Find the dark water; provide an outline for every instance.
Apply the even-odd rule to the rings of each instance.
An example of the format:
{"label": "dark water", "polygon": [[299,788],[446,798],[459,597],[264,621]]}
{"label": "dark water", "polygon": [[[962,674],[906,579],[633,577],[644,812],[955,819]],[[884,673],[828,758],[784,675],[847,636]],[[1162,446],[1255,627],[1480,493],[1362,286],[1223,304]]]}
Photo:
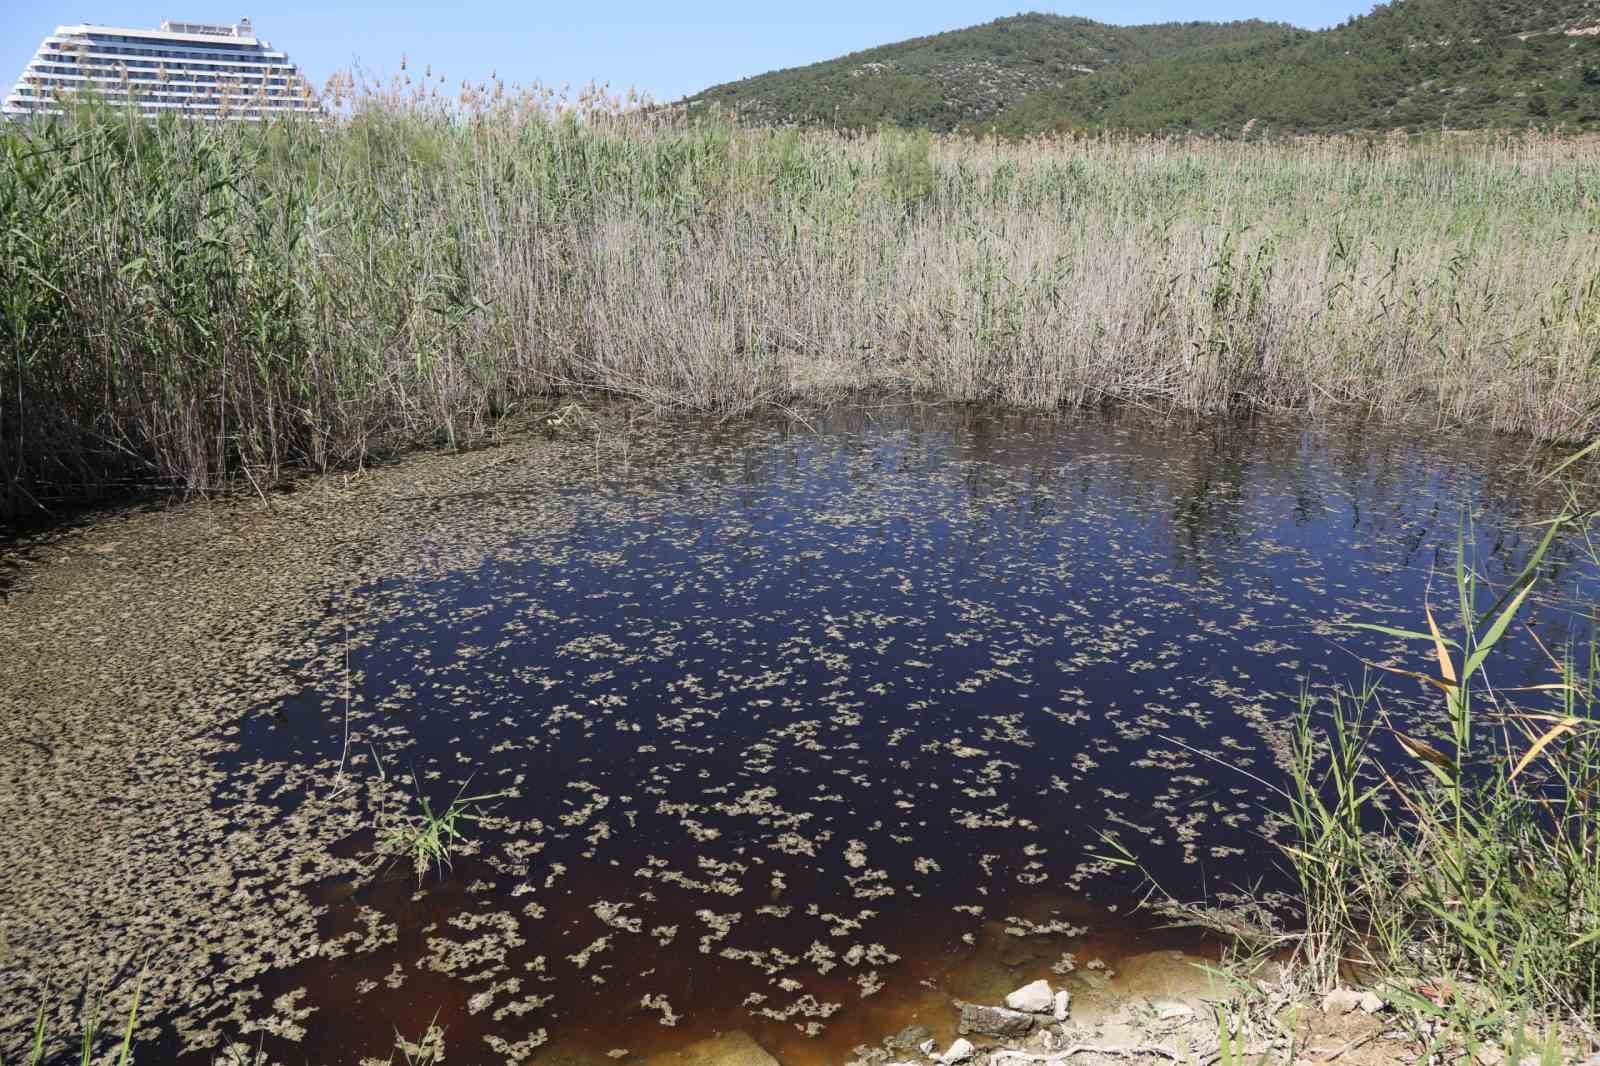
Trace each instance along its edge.
{"label": "dark water", "polygon": [[[303,964],[263,982],[264,1001],[301,988],[313,1014],[299,1046],[266,1041],[291,1061],[348,1062],[388,1054],[391,1026],[414,1038],[437,1016],[453,1061],[500,1062],[543,1029],[539,1061],[602,1061],[610,1048],[642,1053],[742,1027],[787,1061],[844,1061],[851,1047],[946,1008],[950,996],[1002,992],[1072,953],[1079,967],[1161,947],[1208,948],[1131,912],[1139,877],[1105,861],[1110,833],[1172,893],[1188,898],[1280,884],[1273,794],[1299,691],[1360,682],[1363,657],[1424,669],[1423,647],[1332,624],[1350,619],[1419,629],[1425,601],[1447,613],[1458,537],[1491,587],[1519,573],[1555,500],[1533,485],[1526,446],[1481,435],[1432,436],[1354,425],[1231,424],[1198,428],[1130,417],[1030,418],[944,408],[838,412],[810,425],[686,429],[574,476],[559,497],[497,485],[456,500],[463,537],[494,540],[478,564],[452,568],[457,544],[419,543],[417,554],[445,560],[426,578],[385,581],[349,604],[360,638],[351,654],[355,765],[444,803],[458,793],[500,793],[447,878],[417,884],[404,863],[360,887],[327,885],[326,937],[392,923],[392,944]],[[337,759],[346,740],[343,696],[332,682],[250,719],[229,764],[241,768]],[[1596,576],[1568,545],[1557,544],[1530,619],[1548,645],[1587,636],[1578,612]],[[1426,736],[1444,727],[1437,707],[1414,683],[1395,678],[1383,697],[1391,714]],[[1493,675],[1502,686],[1548,678],[1522,636]]]}

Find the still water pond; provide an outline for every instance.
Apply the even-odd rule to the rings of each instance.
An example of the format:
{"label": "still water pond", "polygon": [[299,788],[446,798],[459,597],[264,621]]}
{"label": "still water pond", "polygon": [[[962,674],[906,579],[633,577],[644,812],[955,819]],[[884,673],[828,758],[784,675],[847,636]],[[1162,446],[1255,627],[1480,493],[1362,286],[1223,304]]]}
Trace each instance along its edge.
{"label": "still water pond", "polygon": [[[464,491],[429,499],[409,554],[431,565],[366,585],[329,604],[317,651],[326,668],[226,731],[214,808],[294,813],[306,792],[276,784],[311,766],[332,782],[362,782],[366,826],[394,817],[419,789],[439,809],[455,794],[495,794],[445,879],[398,864],[311,887],[324,951],[254,980],[267,1050],[287,1062],[353,1063],[389,1055],[395,1026],[415,1041],[435,1018],[453,1061],[580,1061],[672,1048],[718,1030],[743,1029],[786,1062],[838,1062],[913,1017],[933,1024],[954,996],[991,997],[1038,975],[1085,983],[1140,951],[1206,946],[1131,913],[1139,880],[1105,862],[1107,833],[1135,854],[1170,892],[1190,898],[1279,883],[1274,796],[1299,690],[1360,682],[1363,657],[1421,668],[1419,648],[1335,625],[1351,619],[1416,628],[1424,602],[1448,603],[1458,537],[1492,583],[1518,573],[1554,500],[1535,496],[1524,445],[1483,436],[1276,423],[1195,427],[1139,417],[1036,418],[938,407],[838,411],[783,425],[673,428],[572,451],[550,489],[526,489],[511,463]],[[1531,619],[1550,646],[1577,635],[1595,574],[1559,545]],[[1385,699],[1390,712],[1427,736],[1443,723],[1416,684],[1395,681]],[[1495,681],[1543,680],[1529,641]],[[352,858],[371,854],[382,833],[357,826],[340,846]]]}

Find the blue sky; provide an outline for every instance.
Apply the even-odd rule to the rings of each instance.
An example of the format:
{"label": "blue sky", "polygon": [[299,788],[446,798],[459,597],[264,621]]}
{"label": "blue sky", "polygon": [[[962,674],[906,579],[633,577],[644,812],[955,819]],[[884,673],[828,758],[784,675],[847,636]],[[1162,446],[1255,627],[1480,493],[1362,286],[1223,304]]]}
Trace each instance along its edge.
{"label": "blue sky", "polygon": [[1371,3],[1335,0],[1155,0],[1133,3],[1081,0],[1069,4],[936,0],[810,0],[792,5],[732,0],[612,0],[582,3],[453,2],[449,0],[403,0],[346,4],[293,0],[256,5],[247,0],[0,0],[0,82],[8,89],[43,37],[59,24],[90,22],[153,27],[164,17],[225,22],[249,14],[259,34],[290,54],[319,88],[328,75],[357,61],[380,74],[394,71],[402,54],[418,67],[429,64],[452,79],[482,80],[494,71],[507,81],[553,85],[608,82],[619,91],[633,85],[665,101],[710,85],[780,67],[799,65],[882,43],[977,23],[1026,10],[1044,10],[1120,23],[1262,17],[1318,28],[1370,9]]}

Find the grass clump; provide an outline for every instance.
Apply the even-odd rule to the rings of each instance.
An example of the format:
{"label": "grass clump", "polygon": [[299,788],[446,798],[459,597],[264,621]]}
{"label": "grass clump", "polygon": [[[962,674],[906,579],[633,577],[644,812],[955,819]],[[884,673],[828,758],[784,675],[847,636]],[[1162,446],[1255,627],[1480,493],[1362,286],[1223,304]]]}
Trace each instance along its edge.
{"label": "grass clump", "polygon": [[[142,976],[135,987],[121,1039],[114,1047],[107,1050],[102,1048],[101,1034],[105,1021],[104,997],[85,994],[82,1012],[84,1023],[75,1061],[81,1066],[87,1066],[99,1062],[111,1062],[118,1066],[127,1066],[132,1060],[134,1033],[138,1018],[143,981]],[[46,1005],[41,1003],[36,1016],[29,1047],[22,1062],[27,1066],[43,1066],[48,1061],[66,1061],[51,1056],[48,1042]],[[0,1066],[6,1066],[1,1059]]]}
{"label": "grass clump", "polygon": [[[1600,1029],[1600,641],[1600,615],[1589,613],[1587,642],[1551,651],[1526,627],[1548,663],[1548,680],[1514,688],[1497,687],[1490,678],[1540,579],[1551,543],[1565,531],[1600,562],[1590,529],[1597,514],[1568,489],[1564,512],[1549,521],[1523,569],[1506,587],[1492,590],[1469,563],[1463,535],[1451,581],[1453,606],[1441,618],[1426,604],[1417,629],[1356,622],[1345,626],[1415,643],[1420,661],[1404,665],[1368,661],[1368,679],[1318,696],[1304,689],[1287,739],[1286,782],[1253,779],[1276,794],[1290,893],[1244,890],[1225,906],[1181,902],[1162,890],[1127,847],[1107,836],[1105,861],[1144,873],[1154,909],[1181,925],[1205,928],[1226,943],[1221,967],[1207,967],[1234,995],[1218,1016],[1224,1058],[1239,1056],[1244,1031],[1277,1050],[1296,1047],[1294,1008],[1338,988],[1363,987],[1400,1016],[1423,1060],[1559,1063],[1585,1057]],[[1437,696],[1438,718],[1399,724],[1388,715],[1376,675],[1409,677]],[[1596,441],[1556,469],[1600,451]]]}
{"label": "grass clump", "polygon": [[383,830],[381,850],[389,854],[408,858],[414,867],[420,888],[428,870],[432,868],[441,880],[452,867],[454,854],[469,841],[465,831],[467,825],[481,820],[483,805],[504,795],[500,793],[471,796],[465,794],[471,780],[464,782],[456,794],[444,808],[436,811],[413,771],[412,780],[418,811],[400,817],[396,823]]}
{"label": "grass clump", "polygon": [[1291,749],[1288,801],[1293,840],[1286,847],[1304,914],[1304,931],[1294,939],[1299,963],[1321,988],[1354,981],[1370,983],[1409,1020],[1431,1054],[1517,1047],[1535,1055],[1565,1032],[1593,1032],[1600,1015],[1600,743],[1594,704],[1600,654],[1592,645],[1582,659],[1550,657],[1550,681],[1514,692],[1495,688],[1488,676],[1496,654],[1525,604],[1546,546],[1567,515],[1553,521],[1520,580],[1491,602],[1464,559],[1456,567],[1454,625],[1440,626],[1430,608],[1417,631],[1367,626],[1418,643],[1428,656],[1426,668],[1381,667],[1419,680],[1438,694],[1443,729],[1428,739],[1400,730],[1387,718],[1376,686],[1303,702]]}

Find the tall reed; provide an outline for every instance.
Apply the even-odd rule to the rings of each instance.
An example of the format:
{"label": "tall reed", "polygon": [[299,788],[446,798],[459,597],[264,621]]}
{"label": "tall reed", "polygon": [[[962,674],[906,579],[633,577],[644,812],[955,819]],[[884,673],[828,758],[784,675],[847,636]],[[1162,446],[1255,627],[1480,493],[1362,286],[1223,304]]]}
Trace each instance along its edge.
{"label": "tall reed", "polygon": [[1292,833],[1287,849],[1305,919],[1298,954],[1325,987],[1354,976],[1374,983],[1428,1041],[1428,1056],[1507,1050],[1540,1038],[1557,1047],[1563,1034],[1592,1033],[1600,1019],[1600,727],[1596,706],[1600,653],[1593,644],[1550,656],[1549,681],[1519,690],[1499,690],[1489,682],[1498,647],[1520,613],[1551,536],[1572,514],[1555,519],[1521,578],[1498,597],[1485,596],[1464,557],[1456,569],[1452,625],[1440,625],[1428,608],[1417,631],[1367,626],[1418,642],[1416,667],[1381,667],[1420,680],[1437,694],[1440,716],[1436,741],[1401,731],[1383,713],[1377,687],[1341,694],[1322,704],[1322,715],[1306,700],[1292,751],[1289,799]]}
{"label": "tall reed", "polygon": [[1600,429],[1599,145],[1532,136],[1437,144],[1328,139],[1271,146],[1116,138],[999,144],[909,136],[750,130],[587,98],[571,106],[486,85],[447,105],[433,95],[369,90],[332,121],[252,124],[141,120],[83,103],[59,119],[0,130],[0,517],[151,479],[201,491],[247,481],[262,489],[290,467],[334,468],[417,443],[463,444],[554,393],[593,389],[670,407],[732,412],[844,388],[896,387],[937,397],[1049,407],[1129,399],[1213,412],[1233,405],[1416,412],[1560,439]]}

